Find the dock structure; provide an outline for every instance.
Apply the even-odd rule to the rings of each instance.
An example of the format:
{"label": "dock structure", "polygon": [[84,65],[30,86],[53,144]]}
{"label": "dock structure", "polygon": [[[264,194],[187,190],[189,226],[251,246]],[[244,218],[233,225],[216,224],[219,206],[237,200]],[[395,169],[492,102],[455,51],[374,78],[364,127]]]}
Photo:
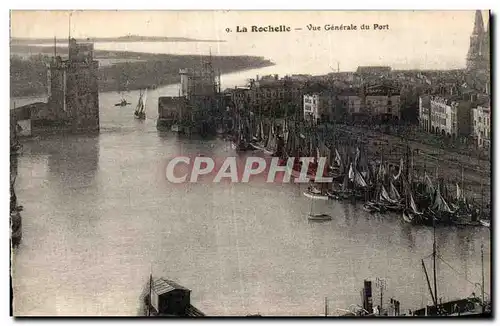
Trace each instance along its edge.
{"label": "dock structure", "polygon": [[78,43],[73,39],[69,39],[69,55],[65,61],[59,56],[54,56],[51,62],[47,65],[48,97],[47,102],[40,102],[28,105],[11,110],[11,119],[24,128],[24,136],[33,136],[38,134],[63,132],[68,133],[86,133],[99,131],[99,100],[97,76],[98,66],[98,61],[93,58],[94,47],[93,43]]}
{"label": "dock structure", "polygon": [[191,290],[190,290],[171,280],[164,278],[151,278],[150,283],[149,295],[146,296],[146,304],[149,316],[160,316],[183,317],[202,317],[206,315],[202,312],[191,304],[190,299]]}

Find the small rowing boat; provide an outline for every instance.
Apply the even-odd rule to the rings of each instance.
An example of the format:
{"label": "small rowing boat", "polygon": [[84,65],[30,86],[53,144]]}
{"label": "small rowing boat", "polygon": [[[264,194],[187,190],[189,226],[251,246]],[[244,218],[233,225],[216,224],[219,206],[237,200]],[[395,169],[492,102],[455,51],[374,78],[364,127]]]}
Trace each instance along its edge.
{"label": "small rowing boat", "polygon": [[303,195],[311,199],[323,200],[327,200],[329,199],[328,195],[325,195],[313,193],[309,191],[307,191],[303,193]]}
{"label": "small rowing boat", "polygon": [[332,220],[331,216],[327,214],[309,214],[309,215],[308,219],[312,221],[327,221]]}

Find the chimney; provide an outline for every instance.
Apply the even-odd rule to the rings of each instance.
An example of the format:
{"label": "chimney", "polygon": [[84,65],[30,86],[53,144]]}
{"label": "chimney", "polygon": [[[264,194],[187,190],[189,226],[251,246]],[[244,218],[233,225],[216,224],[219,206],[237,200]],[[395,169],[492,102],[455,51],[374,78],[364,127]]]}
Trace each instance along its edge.
{"label": "chimney", "polygon": [[259,81],[259,75],[256,75],[256,81]]}

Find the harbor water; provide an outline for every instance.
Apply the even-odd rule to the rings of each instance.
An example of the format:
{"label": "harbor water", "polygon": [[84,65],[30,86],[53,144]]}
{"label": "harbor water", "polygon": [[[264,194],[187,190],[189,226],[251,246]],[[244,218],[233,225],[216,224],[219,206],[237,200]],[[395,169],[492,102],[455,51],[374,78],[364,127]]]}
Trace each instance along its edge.
{"label": "harbor water", "polygon": [[[223,157],[236,155],[229,143],[219,140],[182,139],[172,134],[162,134],[155,129],[157,96],[177,91],[175,86],[150,91],[147,101],[147,120],[141,121],[133,118],[133,106],[122,108],[113,106],[121,98],[115,93],[100,94],[101,132],[98,136],[44,137],[26,141],[19,162],[16,193],[23,207],[23,240],[13,255],[14,315],[136,315],[140,304],[139,297],[150,273],[173,279],[192,290],[192,303],[208,315],[320,315],[324,313],[324,301],[327,296],[330,313],[361,302],[360,290],[365,279],[387,278],[387,287],[384,294],[384,306],[392,296],[401,302],[402,311],[418,308],[431,302],[420,259],[431,269],[432,228],[406,225],[398,215],[372,215],[362,210],[362,206],[332,201],[312,201],[302,195],[306,185],[255,182],[246,184],[212,183],[172,185],[165,178],[165,166],[169,158],[178,154]],[[437,228],[436,235],[439,254],[443,259],[437,261],[438,293],[444,300],[480,294],[481,270],[480,245],[485,245],[485,289],[490,289],[490,234],[487,228],[451,228]],[[333,221],[313,224],[306,219],[312,207],[315,212],[332,214]],[[139,95],[132,91],[126,99],[134,104]],[[374,286],[374,303],[379,304],[379,290]]]}

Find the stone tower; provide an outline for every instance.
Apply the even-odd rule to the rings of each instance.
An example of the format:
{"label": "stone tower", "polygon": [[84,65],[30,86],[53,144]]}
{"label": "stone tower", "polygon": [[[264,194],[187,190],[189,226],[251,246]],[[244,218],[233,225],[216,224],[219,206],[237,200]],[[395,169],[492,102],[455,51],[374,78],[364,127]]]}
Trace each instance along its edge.
{"label": "stone tower", "polygon": [[99,102],[97,76],[98,65],[98,61],[93,60],[93,43],[78,44],[73,38],[69,42],[69,53],[68,60],[63,60],[59,57],[54,58],[54,61],[50,64],[48,74],[48,92],[49,96],[48,105],[49,114],[52,120],[56,120],[67,129],[72,132],[82,132],[99,131]]}
{"label": "stone tower", "polygon": [[470,43],[469,50],[467,54],[466,64],[467,70],[484,70],[489,68],[488,62],[489,50],[489,44],[486,43],[486,38],[488,38],[488,43],[489,43],[489,39],[488,34],[484,29],[482,14],[481,10],[476,10],[475,15],[474,27],[470,39]]}
{"label": "stone tower", "polygon": [[483,43],[483,50],[485,61],[487,65],[487,68],[489,71],[490,67],[490,19],[489,14],[487,20],[486,30],[484,34]]}

